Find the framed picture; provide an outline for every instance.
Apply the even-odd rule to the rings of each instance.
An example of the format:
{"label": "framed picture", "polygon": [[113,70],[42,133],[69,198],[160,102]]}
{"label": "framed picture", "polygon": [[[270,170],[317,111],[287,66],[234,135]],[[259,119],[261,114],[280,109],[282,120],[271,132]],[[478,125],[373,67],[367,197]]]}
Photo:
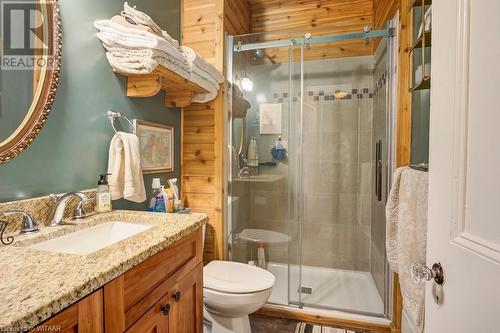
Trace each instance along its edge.
{"label": "framed picture", "polygon": [[174,136],[173,127],[161,124],[147,122],[142,120],[134,119],[133,121],[136,132],[139,139],[141,156],[141,165],[143,173],[157,173],[172,172],[174,169]]}
{"label": "framed picture", "polygon": [[259,108],[260,110],[260,134],[282,134],[282,104],[260,104]]}

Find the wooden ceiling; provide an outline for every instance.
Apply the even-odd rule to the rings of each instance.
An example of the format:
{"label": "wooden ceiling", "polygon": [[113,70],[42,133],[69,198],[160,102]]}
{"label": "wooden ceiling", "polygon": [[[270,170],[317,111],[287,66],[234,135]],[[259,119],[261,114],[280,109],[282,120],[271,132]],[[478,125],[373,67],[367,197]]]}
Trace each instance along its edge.
{"label": "wooden ceiling", "polygon": [[250,4],[251,26],[252,32],[263,32],[285,30],[295,31],[304,33],[309,32],[315,36],[328,35],[349,32],[362,31],[363,27],[367,25],[373,25],[373,0],[256,0],[250,0]]}
{"label": "wooden ceiling", "polygon": [[[291,33],[295,37],[300,37],[309,32],[314,37],[364,31],[364,26],[377,27],[381,25],[378,21],[385,20],[394,10],[397,0],[249,0],[250,32],[262,34],[258,36],[258,41],[275,40],[280,31]],[[307,60],[314,60],[330,58],[366,55],[373,54],[373,41],[366,46],[361,39],[339,43],[331,43],[312,46],[305,54]],[[266,50],[265,62],[279,62],[288,60],[288,47]]]}

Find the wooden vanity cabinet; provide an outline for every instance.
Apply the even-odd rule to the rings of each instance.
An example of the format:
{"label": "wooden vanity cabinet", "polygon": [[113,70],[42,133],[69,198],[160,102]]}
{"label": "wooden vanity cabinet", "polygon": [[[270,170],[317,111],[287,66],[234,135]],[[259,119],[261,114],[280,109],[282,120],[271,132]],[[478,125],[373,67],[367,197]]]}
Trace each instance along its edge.
{"label": "wooden vanity cabinet", "polygon": [[203,315],[202,310],[203,306],[202,291],[202,273],[203,267],[200,263],[189,275],[183,277],[173,285],[169,292],[163,297],[151,308],[126,330],[127,333],[142,333],[146,332],[169,333],[202,333],[202,327]]}
{"label": "wooden vanity cabinet", "polygon": [[103,289],[98,290],[49,319],[35,328],[30,332],[51,332],[72,333],[81,332],[104,333],[103,302]]}
{"label": "wooden vanity cabinet", "polygon": [[101,333],[118,333],[129,332],[142,333],[146,332],[169,333],[203,333],[203,291],[202,234],[200,228],[167,248],[154,255],[110,282],[100,289],[46,321],[31,332],[47,332],[47,326],[60,327],[58,332]]}
{"label": "wooden vanity cabinet", "polygon": [[203,295],[202,274],[203,270],[202,257],[202,236],[200,228],[175,243],[171,246],[146,260],[104,286],[104,301],[105,329],[106,333],[141,332],[202,333],[203,323]]}

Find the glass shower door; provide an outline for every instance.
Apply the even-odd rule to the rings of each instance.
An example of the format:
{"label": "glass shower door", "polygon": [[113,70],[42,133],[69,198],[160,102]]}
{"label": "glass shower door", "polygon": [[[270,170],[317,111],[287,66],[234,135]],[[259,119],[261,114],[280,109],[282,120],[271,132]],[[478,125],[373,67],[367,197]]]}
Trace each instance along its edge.
{"label": "glass shower door", "polygon": [[[297,54],[296,47],[287,45],[276,49],[267,50],[253,49],[232,52],[232,103],[230,127],[231,175],[229,182],[231,216],[230,221],[230,250],[231,260],[245,263],[252,262],[257,266],[264,255],[266,261],[265,268],[275,275],[276,281],[269,302],[282,305],[298,304],[299,300],[295,297],[299,288],[299,273],[301,249],[300,245],[299,204],[300,149],[298,120],[300,99],[300,58],[293,63],[288,60]],[[234,44],[258,43],[273,36],[248,35],[234,37]],[[259,152],[258,166],[249,162],[249,145],[251,140],[256,142]],[[286,156],[279,156],[271,152],[276,147],[277,141],[286,148]],[[275,62],[269,55],[273,52],[280,55],[280,62]],[[286,35],[275,38],[290,38]],[[296,298],[291,302],[291,295]]]}
{"label": "glass shower door", "polygon": [[[385,276],[374,276],[385,269],[384,260],[375,262],[372,257],[376,241],[383,247],[383,239],[378,239],[380,231],[385,233],[384,218],[377,207],[383,204],[376,181],[384,181],[376,175],[384,171],[376,166],[383,161],[382,151],[374,148],[383,146],[386,155],[385,90],[376,88],[380,66],[386,66],[385,58],[376,60],[371,51],[373,40],[367,46],[362,39],[324,44],[320,43],[308,45],[304,40],[304,55],[302,65],[302,88],[303,98],[301,114],[301,143],[302,148],[301,175],[301,232],[300,305],[364,313],[384,314]],[[378,104],[374,103],[378,93]]]}
{"label": "glass shower door", "polygon": [[302,307],[302,275],[303,235],[301,222],[302,222],[303,203],[302,186],[301,178],[303,165],[303,152],[302,139],[303,123],[302,119],[303,113],[303,82],[302,77],[303,71],[302,67],[303,63],[303,45],[290,45],[288,48],[288,100],[287,98],[288,109],[289,137],[288,142],[289,186],[290,189],[288,203],[289,210],[288,229],[292,237],[288,251],[289,255],[288,270],[288,304],[297,307]]}

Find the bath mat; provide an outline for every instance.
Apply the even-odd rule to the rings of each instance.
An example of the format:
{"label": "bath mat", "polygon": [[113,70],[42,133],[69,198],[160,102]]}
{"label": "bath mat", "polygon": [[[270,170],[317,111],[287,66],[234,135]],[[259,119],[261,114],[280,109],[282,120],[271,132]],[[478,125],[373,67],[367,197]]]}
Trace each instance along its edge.
{"label": "bath mat", "polygon": [[326,327],[318,325],[314,325],[302,322],[298,323],[296,328],[295,333],[356,333],[355,331],[344,329],[334,328],[330,327]]}

